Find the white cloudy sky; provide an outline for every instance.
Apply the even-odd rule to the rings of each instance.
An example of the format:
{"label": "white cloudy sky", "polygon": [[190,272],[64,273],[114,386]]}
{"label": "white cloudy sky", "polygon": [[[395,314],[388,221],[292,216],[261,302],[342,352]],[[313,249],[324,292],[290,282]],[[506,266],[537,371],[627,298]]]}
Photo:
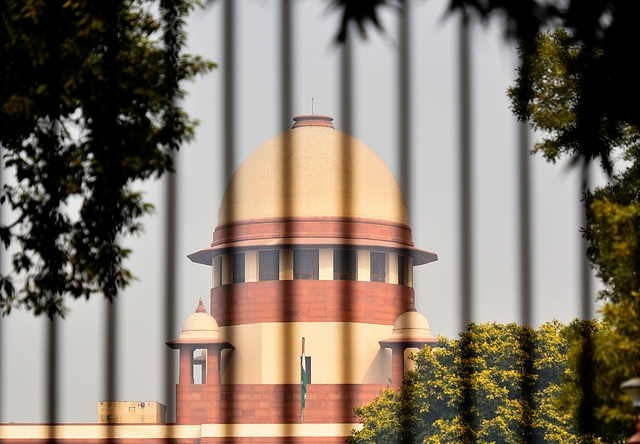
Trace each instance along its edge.
{"label": "white cloudy sky", "polygon": [[[457,155],[457,21],[444,18],[445,0],[412,1],[412,24],[413,200],[408,204],[416,246],[439,253],[439,261],[415,269],[417,308],[429,319],[434,334],[456,337],[458,329],[459,273]],[[518,322],[518,235],[516,123],[510,112],[506,92],[515,75],[516,57],[512,48],[504,42],[499,25],[473,28],[473,108],[475,279],[475,322]],[[199,298],[209,301],[210,268],[192,263],[185,256],[210,244],[224,187],[222,180],[222,72],[221,68],[190,86],[185,106],[201,122],[195,142],[181,149],[178,161],[179,202],[178,289],[178,325],[195,310]],[[157,216],[146,218],[146,234],[127,241],[134,251],[130,264],[139,280],[119,297],[119,373],[118,400],[165,401],[162,397],[162,361],[166,348],[162,329],[163,279],[163,182],[145,185],[148,198],[157,204]],[[579,314],[578,292],[579,204],[578,176],[564,165],[548,165],[539,157],[532,157],[535,324],[556,318],[566,323]],[[278,0],[245,0],[237,2],[238,12],[237,86],[238,162],[279,131]],[[353,135],[373,149],[397,175],[396,132],[396,16],[391,10],[383,16],[387,34],[372,33],[368,41],[359,40],[355,48],[355,122]],[[98,401],[104,399],[104,302],[97,297],[89,301],[70,302],[71,313],[60,328],[61,422],[96,422]],[[334,115],[336,128],[341,129],[339,87],[339,54],[332,41],[339,19],[324,0],[302,0],[295,2],[294,49],[294,114],[310,113],[311,98],[315,98],[315,113]],[[1,422],[40,422],[45,420],[46,342],[46,321],[24,312],[16,312],[1,320]],[[222,10],[219,1],[204,11],[197,11],[189,22],[189,51],[222,62]]]}

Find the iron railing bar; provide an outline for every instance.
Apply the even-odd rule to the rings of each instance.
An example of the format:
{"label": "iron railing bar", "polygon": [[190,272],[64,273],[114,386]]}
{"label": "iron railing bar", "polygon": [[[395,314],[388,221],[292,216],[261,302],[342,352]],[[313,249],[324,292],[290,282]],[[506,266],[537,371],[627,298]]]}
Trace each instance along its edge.
{"label": "iron railing bar", "polygon": [[[1,394],[6,392],[4,389],[4,374],[3,369],[5,361],[4,356],[4,343],[3,339],[4,321],[4,316],[0,313],[0,424],[3,420],[3,398]],[[3,151],[4,151],[0,145],[0,190],[3,190],[3,174],[4,170]],[[4,275],[3,265],[4,263],[4,256],[6,253],[6,249],[3,245],[0,249],[0,275]],[[2,207],[0,207],[0,226],[3,226]]]}
{"label": "iron railing bar", "polygon": [[[342,196],[342,208],[343,216],[352,214],[351,207],[351,197],[353,185],[352,176],[348,168],[353,164],[352,159],[351,144],[354,126],[353,79],[353,38],[347,38],[340,48],[340,97],[342,126],[344,135],[342,141],[342,180],[344,184]],[[347,314],[352,313],[353,299],[352,287],[349,281],[343,281],[344,294],[340,306],[345,322],[341,323],[343,330],[343,347],[340,361],[342,368],[341,374],[346,385],[352,382],[352,366],[348,365],[348,361],[353,355],[352,351],[354,346],[351,328]],[[345,232],[345,238],[349,239],[352,235],[351,226],[347,224]],[[347,397],[343,397],[343,410],[349,407],[350,401]]]}
{"label": "iron railing bar", "polygon": [[533,307],[531,269],[531,224],[530,155],[530,146],[529,127],[524,123],[518,123],[518,154],[519,188],[519,221],[520,229],[519,233],[520,255],[520,301],[522,329],[522,333],[519,339],[519,346],[522,353],[522,376],[520,382],[520,388],[522,396],[522,404],[521,417],[523,428],[524,442],[529,443],[535,442],[533,418],[534,398],[534,342],[535,338],[533,320]]}
{"label": "iron railing bar", "polygon": [[[106,314],[105,338],[106,360],[106,401],[109,402],[117,401],[117,383],[118,375],[117,366],[118,361],[117,346],[118,341],[117,320],[118,316],[116,304],[117,299],[115,296],[111,301],[106,300],[107,307]],[[108,428],[108,437],[112,439],[112,429]]]}
{"label": "iron railing bar", "polygon": [[353,120],[352,75],[353,66],[352,65],[352,38],[348,38],[341,46],[340,63],[340,93],[341,115],[341,126],[344,133],[351,135],[353,131]]}
{"label": "iron railing bar", "polygon": [[[593,304],[591,286],[591,271],[587,254],[588,242],[586,237],[582,236],[580,243],[580,274],[581,318],[584,320],[590,320],[593,316]],[[589,189],[590,183],[590,177],[589,164],[585,161],[582,167],[580,179],[580,194],[581,192],[580,206],[581,222],[582,228],[586,229],[587,224],[586,211],[584,204],[584,198]]]}
{"label": "iron railing bar", "polygon": [[[176,95],[178,91],[178,81],[176,69],[180,59],[179,48],[179,36],[181,24],[179,18],[178,6],[173,0],[162,0],[161,5],[163,16],[166,72],[166,87],[169,112],[165,124],[169,126],[170,139],[167,141],[173,167],[173,171],[167,173],[165,184],[165,238],[164,303],[164,334],[165,342],[173,340],[175,329],[176,295],[176,263],[177,225],[177,180],[176,176],[178,169],[177,155],[179,146],[174,137],[177,116],[175,108]],[[175,370],[172,350],[164,348],[164,368],[163,393],[167,411],[165,420],[169,423],[175,414]]]}
{"label": "iron railing bar", "polygon": [[[177,209],[177,192],[176,173],[168,173],[166,177],[165,202],[165,228],[166,232],[165,239],[165,280],[164,285],[165,295],[164,332],[165,342],[173,340],[176,323],[175,317],[176,309],[176,263]],[[175,413],[175,374],[173,349],[166,349],[165,354],[164,396],[167,410],[167,422],[171,422]],[[176,152],[172,153],[174,169],[177,173],[178,168]]]}
{"label": "iron railing bar", "polygon": [[[292,118],[293,78],[293,67],[292,4],[291,0],[282,0],[280,4],[280,106],[281,115],[279,124],[284,137],[282,149],[282,164],[283,172],[280,190],[282,201],[281,215],[285,217],[284,221],[286,226],[287,216],[292,214],[292,193],[291,184],[292,170],[291,155],[293,149],[290,130]],[[284,383],[284,400],[295,398],[294,392],[296,385],[289,383],[296,377],[292,374],[291,367],[286,361],[289,356],[282,354],[284,374],[282,376]],[[281,313],[287,313],[287,308],[296,302],[295,295],[289,282],[283,281],[280,287],[282,293],[282,302]],[[292,324],[283,319],[284,332],[282,340],[283,350],[287,350],[287,344],[297,342],[292,340],[293,330]],[[282,416],[285,424],[285,433],[291,433],[293,426],[287,414],[287,406],[286,401],[282,406]],[[279,250],[279,260],[282,253],[287,250]],[[300,421],[304,418],[300,412]],[[293,248],[291,254],[293,258]]]}
{"label": "iron railing bar", "polygon": [[280,122],[281,128],[281,132],[285,132],[291,129],[293,114],[293,62],[292,9],[292,0],[282,0],[280,11],[281,17],[280,28],[281,68],[280,85],[281,99],[280,103],[281,109]]}
{"label": "iron railing bar", "polygon": [[460,310],[460,331],[465,331],[468,323],[472,319],[473,301],[473,242],[472,229],[473,225],[472,170],[471,133],[472,129],[471,102],[471,69],[469,23],[467,16],[463,16],[459,27],[459,102],[460,122],[459,135],[460,165],[460,216],[461,220],[460,247],[460,259],[461,263],[460,276],[461,305]]}
{"label": "iron railing bar", "polygon": [[410,27],[411,23],[409,11],[410,5],[410,0],[403,0],[400,2],[399,15],[399,65],[398,80],[399,84],[398,93],[399,104],[398,121],[398,139],[399,147],[398,151],[400,170],[400,175],[399,179],[401,188],[407,208],[411,208],[412,199],[411,180],[412,178],[411,171],[411,66],[410,61],[411,43],[410,35],[411,31]]}
{"label": "iron railing bar", "polygon": [[[467,15],[463,13],[461,19],[459,30],[459,99],[460,127],[459,131],[460,169],[460,216],[461,220],[460,247],[461,274],[460,279],[461,302],[460,307],[460,332],[466,332],[468,323],[472,320],[473,298],[473,240],[472,231],[473,227],[472,190],[472,155],[471,148],[472,114],[471,89],[470,25]],[[471,381],[471,376],[473,372],[473,349],[471,333],[467,332],[462,339],[462,356],[460,369],[462,376],[462,390],[459,408],[462,422],[461,441],[466,444],[475,443],[473,431],[474,420],[472,412],[475,400],[475,395]]]}
{"label": "iron railing bar", "polygon": [[529,127],[524,123],[518,123],[519,159],[519,208],[520,216],[519,220],[520,226],[520,295],[521,321],[523,326],[533,326],[532,270],[531,227],[531,188],[530,165],[530,146]]}
{"label": "iron railing bar", "polygon": [[[235,69],[236,59],[236,0],[225,0],[223,4],[223,36],[224,40],[223,49],[223,77],[224,81],[223,92],[223,166],[224,170],[222,175],[223,181],[223,190],[226,190],[234,172],[235,166],[236,136],[236,105],[235,101],[236,93]],[[233,397],[224,398],[222,375],[220,375],[220,382],[221,386],[219,406],[221,410],[219,419],[229,431],[234,402]],[[231,326],[233,318],[228,298],[223,296],[220,305],[221,313],[227,321],[227,325]],[[230,210],[229,220],[235,219],[233,202],[237,196],[230,195],[231,203],[227,205]],[[209,311],[212,316],[211,307],[210,302]],[[232,293],[228,297],[234,297]]]}
{"label": "iron railing bar", "polygon": [[[6,362],[4,358],[4,346],[3,337],[4,323],[4,319],[2,315],[0,315],[0,423],[2,423],[4,419],[3,416],[3,399],[1,394],[6,392],[4,388],[4,374],[3,370],[4,362]],[[0,255],[0,270],[2,264],[1,253]]]}
{"label": "iron railing bar", "polygon": [[224,34],[223,61],[224,92],[223,90],[224,122],[223,133],[224,159],[223,190],[227,186],[233,174],[235,167],[235,146],[236,142],[235,137],[235,90],[236,86],[235,77],[236,42],[235,41],[235,4],[234,0],[224,0],[224,17],[223,30]]}
{"label": "iron railing bar", "polygon": [[48,341],[44,341],[47,347],[47,366],[46,368],[48,381],[46,397],[47,401],[47,420],[49,425],[48,438],[55,438],[55,425],[58,419],[58,409],[59,405],[58,394],[58,351],[59,345],[58,341],[59,321],[55,315],[53,318],[46,318],[48,328],[46,333]]}

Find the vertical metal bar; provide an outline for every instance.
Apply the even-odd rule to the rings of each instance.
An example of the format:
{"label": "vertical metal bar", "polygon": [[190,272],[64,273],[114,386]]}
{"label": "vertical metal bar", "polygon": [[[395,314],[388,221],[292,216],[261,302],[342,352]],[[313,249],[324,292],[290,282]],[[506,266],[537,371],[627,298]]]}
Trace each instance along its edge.
{"label": "vertical metal bar", "polygon": [[[2,410],[3,402],[2,393],[5,393],[4,388],[3,367],[5,363],[3,349],[4,351],[3,336],[4,323],[3,320],[4,319],[2,315],[0,315],[0,423],[2,423],[4,418],[3,417],[3,408]],[[3,250],[0,254],[0,270],[2,264],[1,257],[4,252]]]}
{"label": "vertical metal bar", "polygon": [[[412,128],[411,113],[411,46],[411,19],[410,12],[411,0],[401,0],[399,9],[398,32],[399,36],[398,91],[398,120],[397,124],[399,167],[399,184],[405,200],[406,205],[409,210],[408,214],[409,222],[411,221],[412,195],[411,152],[411,132]],[[405,391],[399,392],[403,398],[401,402],[402,415],[410,415],[416,406],[406,396]],[[414,440],[416,436],[408,436],[412,428],[403,431],[407,439]],[[392,381],[397,384],[403,381]]]}
{"label": "vertical metal bar", "polygon": [[473,257],[472,218],[473,214],[472,201],[472,168],[471,135],[472,126],[471,115],[471,70],[469,25],[467,17],[463,16],[459,31],[459,76],[460,148],[460,210],[461,224],[460,255],[461,265],[460,288],[461,294],[460,331],[465,331],[468,322],[472,319],[473,281]]}
{"label": "vertical metal bar", "polygon": [[[471,136],[472,125],[471,118],[471,79],[470,38],[468,17],[463,13],[459,30],[459,92],[460,132],[460,188],[461,248],[460,255],[461,265],[460,288],[461,292],[460,331],[464,333],[469,322],[472,318],[473,281],[472,218],[473,213],[472,202],[472,169]],[[471,332],[467,332],[461,337],[462,351],[461,361],[462,385],[462,393],[459,407],[462,419],[461,441],[466,444],[476,442],[472,431],[474,420],[473,414],[474,392],[471,382],[471,377],[474,371],[473,364],[473,346],[471,342],[473,338]]]}
{"label": "vertical metal bar", "polygon": [[530,164],[530,151],[529,130],[526,124],[518,123],[519,149],[519,183],[520,243],[520,286],[521,308],[521,321],[524,326],[533,326],[533,316],[532,286],[531,269],[532,265],[531,253],[531,207]]}
{"label": "vertical metal bar", "polygon": [[[342,127],[345,135],[342,140],[342,175],[341,179],[344,183],[342,199],[342,212],[344,216],[352,214],[350,206],[353,183],[349,169],[352,164],[351,136],[353,132],[353,116],[354,112],[353,105],[353,38],[347,38],[341,48],[340,79],[340,96]],[[342,366],[340,374],[348,381],[352,381],[352,366],[348,365],[348,360],[352,358],[353,337],[349,322],[342,324],[342,339],[344,344],[340,361]],[[352,313],[353,298],[351,282],[341,280],[343,296],[339,307],[345,319],[348,317],[347,313]],[[348,225],[345,234],[346,238],[350,238],[352,234]],[[343,409],[348,407],[350,400],[345,397]]]}
{"label": "vertical metal bar", "polygon": [[[588,242],[584,236],[580,241],[581,246],[580,253],[580,278],[581,300],[581,318],[584,320],[590,320],[593,316],[593,303],[591,291],[591,272],[587,254]],[[581,204],[580,209],[582,217],[582,227],[586,228],[587,224],[586,213],[586,209],[584,206],[584,197],[589,188],[590,176],[588,163],[586,161],[583,165],[581,175],[581,198],[580,200]]]}
{"label": "vertical metal bar", "polygon": [[[236,0],[224,0],[223,7],[223,16],[224,20],[223,27],[223,76],[224,80],[223,103],[223,164],[224,170],[222,175],[223,181],[223,190],[226,188],[234,172],[236,139],[235,138],[235,94],[236,84],[235,80],[236,46],[235,28],[236,12]],[[220,407],[222,411],[220,415],[222,424],[230,424],[233,408],[233,397],[223,398],[222,393],[223,385],[221,388]],[[221,302],[221,312],[224,313],[225,319],[233,319],[231,312],[232,308],[228,302],[228,298],[224,298]],[[233,210],[233,202],[229,207]],[[236,196],[230,196],[232,200]],[[230,218],[233,219],[233,213]]]}
{"label": "vertical metal bar", "polygon": [[[169,152],[173,162],[174,172],[169,172],[166,177],[165,204],[165,251],[164,264],[165,268],[164,297],[164,332],[165,342],[173,339],[175,328],[176,296],[176,261],[177,213],[176,209],[177,191],[176,173],[178,169],[177,156],[178,145],[174,133],[176,122],[174,103],[178,89],[178,74],[176,70],[179,63],[179,38],[181,23],[179,17],[178,5],[173,0],[165,0],[160,3],[163,11],[165,51],[167,100],[169,108],[169,114],[165,123],[170,129],[168,144]],[[175,413],[174,388],[175,381],[174,360],[171,350],[165,349],[164,360],[164,397],[167,409],[167,421],[171,422]]]}
{"label": "vertical metal bar", "polygon": [[520,295],[522,331],[519,340],[519,345],[523,358],[523,364],[520,388],[522,395],[522,405],[521,416],[523,427],[522,431],[524,442],[533,443],[535,438],[533,433],[534,383],[533,375],[534,371],[533,355],[535,334],[533,328],[531,262],[531,220],[530,197],[530,164],[529,153],[530,149],[529,130],[525,123],[518,123],[519,184],[520,242]]}
{"label": "vertical metal bar", "polygon": [[[5,360],[3,354],[4,347],[3,336],[4,323],[3,321],[4,317],[0,313],[0,424],[3,420],[3,402],[2,393],[6,393],[3,390],[4,381],[3,374],[3,367]],[[0,146],[0,191],[3,187],[3,172],[4,168],[3,155],[3,151]],[[0,274],[4,273],[2,268],[4,261],[4,255],[6,251],[3,245],[0,248]],[[0,226],[2,226],[2,206],[0,206]]]}
{"label": "vertical metal bar", "polygon": [[352,89],[352,46],[351,39],[347,38],[341,48],[340,81],[341,124],[343,132],[350,135],[353,131],[353,125],[352,116],[353,112]]}
{"label": "vertical metal bar", "polygon": [[224,91],[223,99],[224,105],[224,129],[223,133],[224,141],[224,163],[223,186],[226,187],[229,182],[234,171],[235,159],[235,50],[235,0],[224,0],[224,38],[223,61]]}
{"label": "vertical metal bar", "polygon": [[280,86],[281,98],[281,114],[280,119],[281,131],[285,132],[291,129],[291,125],[293,114],[293,49],[292,26],[292,0],[281,0],[280,44],[281,64]]}
{"label": "vertical metal bar", "polygon": [[58,322],[57,315],[52,318],[47,318],[48,328],[47,334],[48,338],[47,345],[47,378],[48,382],[47,391],[47,419],[49,426],[49,438],[55,438],[54,426],[57,422],[58,418],[57,414],[58,410],[58,389],[57,385],[58,381]]}
{"label": "vertical metal bar", "polygon": [[[291,187],[292,165],[291,161],[293,149],[290,130],[292,121],[293,75],[292,0],[282,0],[280,4],[280,106],[281,115],[279,124],[284,135],[282,151],[282,162],[283,174],[280,189],[282,200],[281,214],[285,216],[283,220],[285,227],[288,220],[285,215],[292,214],[291,201],[292,191]],[[285,399],[292,399],[296,397],[299,391],[296,385],[287,383],[295,378],[290,366],[283,362],[284,373],[282,376],[285,381],[284,392]],[[292,288],[288,282],[283,282],[281,288],[282,294],[282,313],[286,311],[287,307],[295,304],[296,300]],[[292,340],[293,330],[291,323],[284,323],[283,350],[287,350],[287,345],[298,341]],[[283,404],[283,418],[288,416],[286,404]],[[293,426],[287,423],[286,433],[290,433]],[[286,360],[289,356],[283,354],[282,359]],[[304,420],[301,412],[300,421]]]}
{"label": "vertical metal bar", "polygon": [[[177,194],[176,173],[168,173],[166,177],[165,205],[166,209],[165,216],[166,223],[165,250],[165,296],[164,319],[164,333],[166,342],[173,339],[175,328],[176,296],[176,263],[175,259],[176,253],[177,215],[176,206]],[[175,413],[175,381],[174,358],[172,350],[165,350],[165,366],[164,395],[167,405],[167,421],[171,422],[172,417]],[[174,151],[173,155],[175,171],[177,171],[176,153]]]}
{"label": "vertical metal bar", "polygon": [[408,208],[411,208],[411,103],[410,44],[410,16],[409,12],[410,0],[402,0],[400,4],[399,13],[399,71],[398,80],[399,86],[398,139],[399,145],[400,185]]}
{"label": "vertical metal bar", "polygon": [[106,355],[106,368],[107,372],[106,379],[106,401],[116,401],[117,397],[117,363],[118,357],[116,352],[118,339],[117,334],[117,315],[116,298],[114,298],[110,301],[105,301],[108,304],[106,312],[106,327],[105,348],[107,352]]}

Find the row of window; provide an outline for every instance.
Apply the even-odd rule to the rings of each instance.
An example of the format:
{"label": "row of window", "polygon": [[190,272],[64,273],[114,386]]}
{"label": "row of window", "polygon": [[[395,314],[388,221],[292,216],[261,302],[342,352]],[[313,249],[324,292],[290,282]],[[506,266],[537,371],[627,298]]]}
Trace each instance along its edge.
{"label": "row of window", "polygon": [[[206,350],[202,349],[196,349],[193,353],[192,367],[193,383],[196,384],[207,384],[206,377],[207,371],[206,367],[207,363],[206,358]],[[306,355],[304,356],[305,362],[306,384],[312,384],[312,361],[311,356]],[[196,351],[200,353],[197,357],[195,355]],[[302,365],[302,356],[300,356],[300,362]]]}
{"label": "row of window", "polygon": [[[293,279],[319,279],[319,249],[293,249]],[[357,250],[333,250],[333,280],[355,280],[357,273]],[[280,273],[280,250],[265,250],[259,252],[258,276],[260,281],[278,280]],[[377,252],[370,252],[370,282],[385,282],[386,268],[385,253]],[[245,252],[232,254],[232,283],[245,283]],[[405,256],[398,256],[398,284],[405,285],[406,268],[407,264]]]}

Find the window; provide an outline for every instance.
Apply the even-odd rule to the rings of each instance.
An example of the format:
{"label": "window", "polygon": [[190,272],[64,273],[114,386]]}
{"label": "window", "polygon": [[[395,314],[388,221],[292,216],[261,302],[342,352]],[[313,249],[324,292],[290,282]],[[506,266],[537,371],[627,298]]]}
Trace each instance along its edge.
{"label": "window", "polygon": [[356,251],[352,250],[334,250],[334,256],[333,267],[334,273],[333,280],[355,280],[356,276]]}
{"label": "window", "polygon": [[293,253],[293,279],[319,279],[319,250],[315,249],[304,250],[300,249],[295,249]]}
{"label": "window", "polygon": [[233,256],[233,283],[241,283],[245,282],[245,253],[234,253]]}
{"label": "window", "polygon": [[385,253],[371,252],[370,259],[370,280],[373,282],[385,282],[386,269],[385,268]]}
{"label": "window", "polygon": [[195,349],[192,353],[192,384],[206,384],[207,368],[206,369],[207,359],[207,349]]}
{"label": "window", "polygon": [[268,250],[266,251],[259,251],[259,281],[275,280],[279,280],[279,250]]}
{"label": "window", "polygon": [[406,276],[407,258],[404,256],[398,255],[398,284],[401,285],[406,285]]}

